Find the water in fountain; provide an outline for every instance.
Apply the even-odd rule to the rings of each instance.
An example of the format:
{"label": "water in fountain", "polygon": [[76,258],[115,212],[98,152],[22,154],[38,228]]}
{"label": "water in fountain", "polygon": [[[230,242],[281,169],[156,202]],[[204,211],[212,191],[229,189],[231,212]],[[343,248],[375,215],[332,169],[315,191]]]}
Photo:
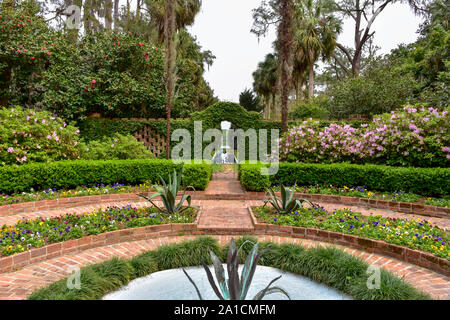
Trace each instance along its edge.
{"label": "water in fountain", "polygon": [[[198,298],[194,288],[184,274],[181,269],[173,269],[157,272],[145,277],[134,280],[124,287],[103,297],[104,300],[197,300]],[[331,288],[313,281],[307,278],[291,273],[284,272],[278,269],[258,265],[247,297],[251,299],[256,293],[265,288],[270,281],[274,278],[282,275],[282,278],[276,282],[277,286],[281,287],[287,291],[292,300],[349,300],[351,298]],[[200,267],[186,268],[186,270],[198,286],[204,299],[212,300],[216,300],[217,298],[208,282],[204,269]],[[265,297],[264,300],[276,300],[287,299],[284,295],[277,293]],[[214,273],[213,266],[210,271]]]}

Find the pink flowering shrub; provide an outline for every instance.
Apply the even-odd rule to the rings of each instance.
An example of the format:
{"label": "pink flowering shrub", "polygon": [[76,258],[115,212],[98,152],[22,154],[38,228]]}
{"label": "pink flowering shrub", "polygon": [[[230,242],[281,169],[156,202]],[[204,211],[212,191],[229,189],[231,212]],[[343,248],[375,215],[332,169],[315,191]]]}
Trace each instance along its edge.
{"label": "pink flowering shrub", "polygon": [[280,140],[280,155],[283,160],[301,162],[319,162],[326,163],[337,162],[372,163],[392,165],[428,167],[448,166],[450,162],[449,110],[439,111],[433,108],[407,106],[402,109],[373,118],[373,122],[358,129],[353,128],[348,125],[343,126],[334,124],[324,128],[319,128],[319,121],[306,120],[299,126],[291,128]]}
{"label": "pink flowering shrub", "polygon": [[0,165],[21,164],[35,162],[45,162],[61,160],[70,160],[79,159],[81,153],[80,140],[78,135],[79,131],[76,127],[66,124],[62,119],[52,116],[49,112],[30,109],[24,109],[17,106],[9,109],[5,108],[0,109]]}

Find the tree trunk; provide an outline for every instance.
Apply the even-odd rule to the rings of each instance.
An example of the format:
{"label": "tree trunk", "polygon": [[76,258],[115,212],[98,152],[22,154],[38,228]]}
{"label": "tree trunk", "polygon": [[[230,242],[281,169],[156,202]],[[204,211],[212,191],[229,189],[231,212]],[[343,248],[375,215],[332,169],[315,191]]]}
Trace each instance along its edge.
{"label": "tree trunk", "polygon": [[113,8],[112,0],[106,0],[105,7],[105,28],[111,30],[112,28],[112,20],[113,20],[112,16],[112,12]]}
{"label": "tree trunk", "polygon": [[141,0],[137,0],[136,3],[136,17],[137,23],[140,19],[140,15],[141,5]]}
{"label": "tree trunk", "polygon": [[114,0],[114,28],[116,31],[119,27],[119,0]]}
{"label": "tree trunk", "polygon": [[291,52],[293,39],[292,24],[293,0],[281,0],[280,11],[281,21],[278,30],[278,43],[280,55],[281,79],[281,109],[282,133],[287,131],[288,102],[291,80],[291,66],[292,54]]}
{"label": "tree trunk", "polygon": [[83,20],[85,32],[86,35],[90,33],[92,29],[91,11],[93,10],[92,5],[92,0],[86,0],[84,1],[83,12]]}
{"label": "tree trunk", "polygon": [[308,99],[311,100],[314,96],[314,63],[310,63],[309,68],[309,73],[308,90]]}
{"label": "tree trunk", "polygon": [[166,144],[166,155],[167,159],[170,159],[170,143],[171,139],[170,132],[170,122],[171,110],[174,104],[175,97],[174,96],[175,87],[174,83],[176,70],[175,71],[176,63],[176,48],[175,44],[176,30],[176,15],[175,17],[176,0],[167,0],[166,5],[165,30],[166,50],[166,76],[167,82],[166,86],[167,94],[167,121]]}
{"label": "tree trunk", "polygon": [[4,62],[6,66],[0,74],[0,107],[8,107],[9,103],[9,91],[11,79],[12,70],[11,69],[8,62]]}
{"label": "tree trunk", "polygon": [[299,75],[296,82],[296,94],[297,104],[299,104],[300,103],[302,94],[303,78],[301,74],[299,74]]}

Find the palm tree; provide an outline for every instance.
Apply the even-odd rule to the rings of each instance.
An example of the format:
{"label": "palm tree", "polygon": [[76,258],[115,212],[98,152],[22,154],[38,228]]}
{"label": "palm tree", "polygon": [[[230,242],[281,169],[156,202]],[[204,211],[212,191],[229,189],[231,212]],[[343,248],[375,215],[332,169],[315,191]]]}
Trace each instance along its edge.
{"label": "palm tree", "polygon": [[280,15],[281,19],[278,29],[277,45],[278,47],[280,59],[281,97],[281,110],[282,132],[287,132],[288,102],[291,82],[292,66],[292,55],[293,33],[293,15],[294,5],[293,0],[279,0]]}
{"label": "palm tree", "polygon": [[253,74],[253,80],[254,78],[253,87],[254,91],[260,96],[264,98],[266,106],[265,111],[265,117],[266,119],[270,118],[271,112],[271,108],[276,112],[275,103],[276,97],[278,90],[279,73],[278,72],[278,56],[275,54],[267,54],[264,61],[258,64],[258,68]]}
{"label": "palm tree", "polygon": [[[201,0],[174,0],[175,4],[175,16],[176,20],[175,25],[177,31],[193,24],[196,16],[199,12],[201,8],[202,2]],[[159,41],[163,44],[165,37],[165,27],[166,9],[167,11],[166,2],[169,0],[144,0],[151,19],[154,26],[158,31],[159,37]]]}
{"label": "palm tree", "polygon": [[176,41],[177,31],[193,23],[196,15],[200,11],[201,5],[201,0],[146,0],[146,5],[152,21],[158,31],[160,43],[165,42],[166,52],[166,78],[167,104],[166,108],[167,112],[166,150],[166,157],[170,160],[170,143],[171,123],[170,121],[171,111],[175,102],[175,88],[176,66],[176,57],[177,53],[176,46]]}
{"label": "palm tree", "polygon": [[314,93],[314,65],[321,55],[323,61],[330,58],[336,46],[336,39],[337,35],[340,31],[340,23],[328,9],[328,2],[321,0],[308,0],[297,3],[295,7],[296,13],[296,30],[294,38],[301,55],[307,63],[309,76],[308,87],[308,98],[311,99]]}

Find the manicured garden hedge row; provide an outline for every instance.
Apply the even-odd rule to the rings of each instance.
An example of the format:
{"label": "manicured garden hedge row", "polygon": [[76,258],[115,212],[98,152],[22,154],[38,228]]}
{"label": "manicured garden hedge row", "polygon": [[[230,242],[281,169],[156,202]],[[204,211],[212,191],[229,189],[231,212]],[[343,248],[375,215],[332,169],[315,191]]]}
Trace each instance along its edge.
{"label": "manicured garden hedge row", "polygon": [[278,184],[289,185],[297,184],[302,185],[330,184],[334,186],[343,187],[343,186],[352,187],[363,186],[370,190],[386,191],[390,192],[401,191],[410,192],[427,196],[438,196],[445,195],[450,193],[450,168],[432,168],[392,167],[377,165],[358,165],[342,163],[336,164],[314,164],[292,163],[280,163],[279,171],[276,175],[270,176],[262,176],[260,173],[261,164],[251,165],[249,164],[241,165],[239,169],[239,175],[242,185],[246,190],[253,191],[263,191],[265,186]]}
{"label": "manicured garden hedge row", "polygon": [[[84,185],[91,185],[101,183],[120,183],[132,185],[137,185],[149,180],[153,183],[160,183],[159,175],[167,180],[170,174],[172,174],[174,169],[180,170],[184,164],[176,164],[169,160],[153,159],[140,159],[138,160],[83,161],[65,161],[46,163],[40,163],[17,166],[8,166],[0,167],[0,192],[10,193],[27,192],[32,188],[35,190],[42,190],[50,188],[72,188]],[[211,166],[207,164],[186,164],[184,167],[182,181],[183,185],[192,185],[198,190],[202,190],[207,187],[211,173]]]}

